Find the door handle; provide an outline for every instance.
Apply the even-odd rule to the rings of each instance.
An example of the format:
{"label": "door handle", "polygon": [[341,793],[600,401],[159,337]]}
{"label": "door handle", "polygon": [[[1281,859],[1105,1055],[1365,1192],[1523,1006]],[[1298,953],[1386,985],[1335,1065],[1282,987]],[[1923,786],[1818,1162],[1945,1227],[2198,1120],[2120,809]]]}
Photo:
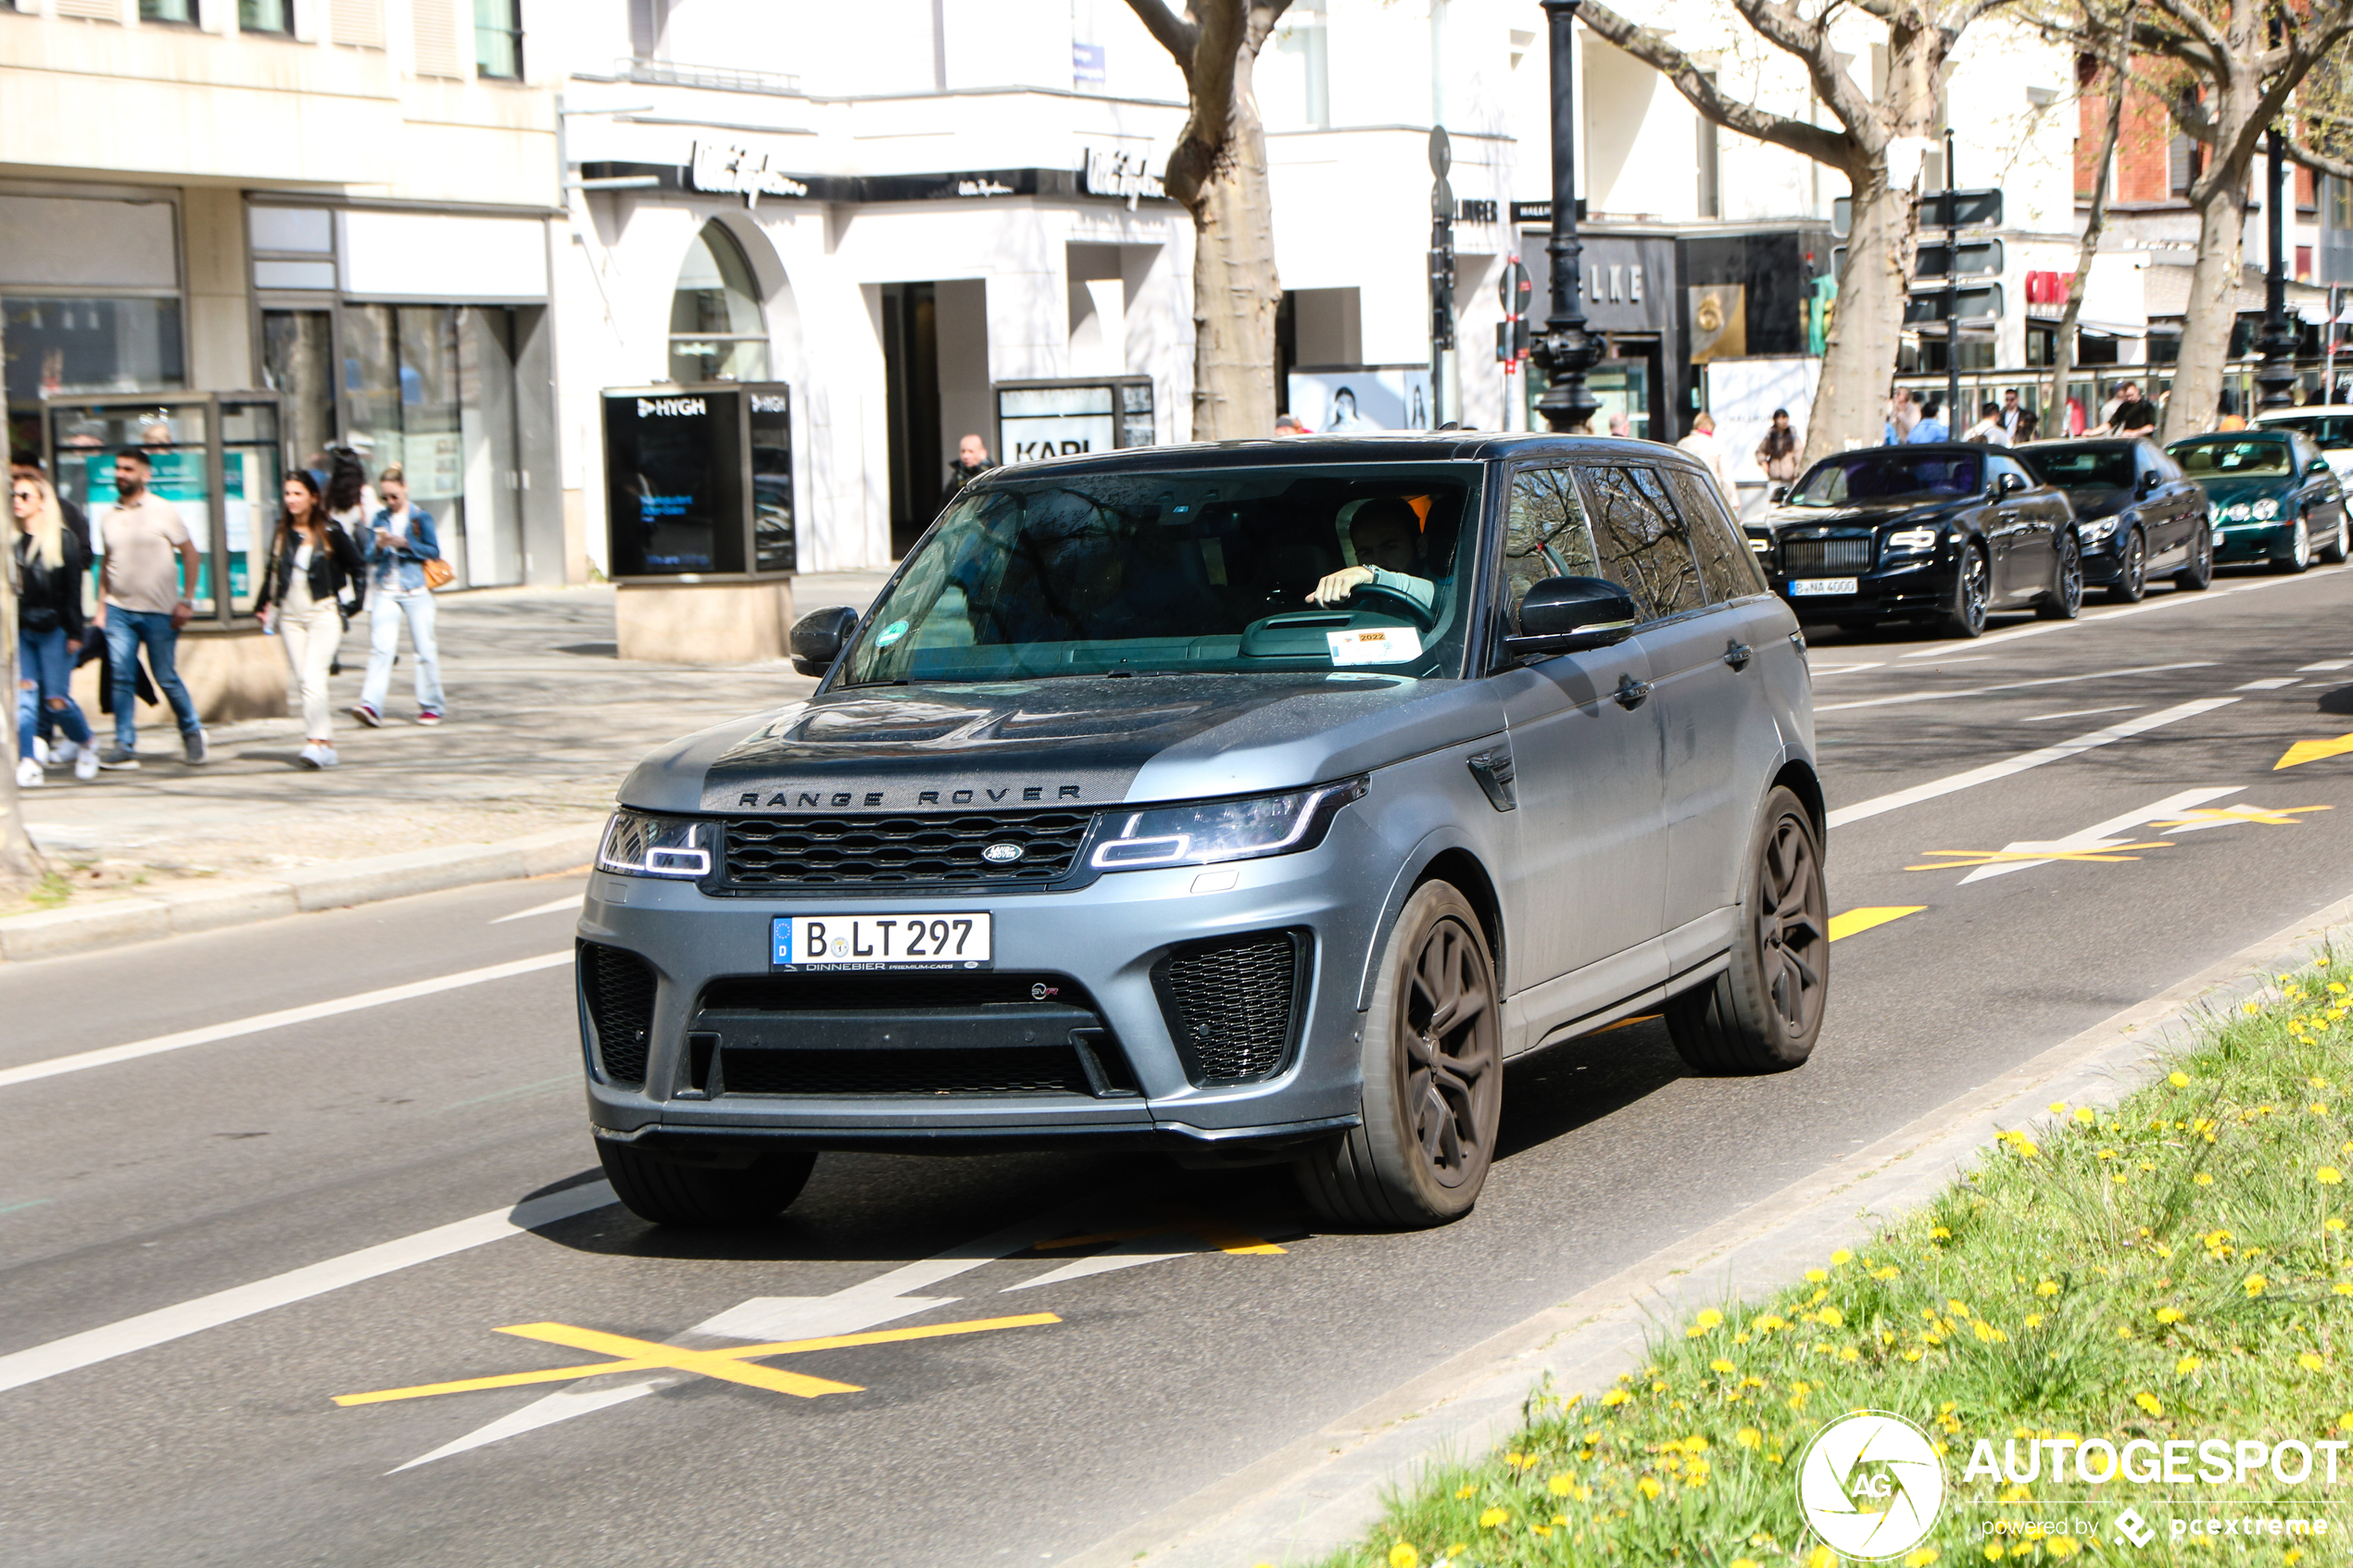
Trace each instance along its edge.
{"label": "door handle", "polygon": [[1650,682],[1636,682],[1629,674],[1622,673],[1620,681],[1613,696],[1615,700],[1622,707],[1629,710],[1636,709],[1647,699],[1653,688]]}
{"label": "door handle", "polygon": [[1753,658],[1753,651],[1749,646],[1735,640],[1730,642],[1721,657],[1724,663],[1736,671],[1745,669]]}

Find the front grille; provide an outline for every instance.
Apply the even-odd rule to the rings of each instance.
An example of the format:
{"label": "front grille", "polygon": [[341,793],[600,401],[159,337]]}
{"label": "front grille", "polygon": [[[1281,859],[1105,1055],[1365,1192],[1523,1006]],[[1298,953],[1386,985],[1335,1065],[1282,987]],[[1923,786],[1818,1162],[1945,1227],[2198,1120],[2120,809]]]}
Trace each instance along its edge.
{"label": "front grille", "polygon": [[773,1012],[861,1010],[895,1011],[913,1008],[970,1008],[1051,1001],[1092,1010],[1092,1001],[1076,983],[1062,975],[999,971],[917,971],[883,973],[832,972],[798,975],[729,977],[714,980],[706,986],[699,1004],[702,1010]]}
{"label": "front grille", "polygon": [[1293,933],[1273,932],[1193,944],[1176,949],[1156,966],[1153,976],[1174,1039],[1191,1083],[1201,1085],[1244,1083],[1269,1078],[1283,1067],[1291,1044],[1305,972],[1305,938]]}
{"label": "front grille", "polygon": [[[768,892],[781,888],[872,889],[1044,885],[1069,873],[1092,819],[1089,812],[1053,810],[1030,812],[765,818],[726,819],[721,892]],[[983,859],[982,850],[1002,843],[1019,847],[1023,856],[1006,864]]]}
{"label": "front grille", "polygon": [[1868,571],[1873,564],[1875,540],[1867,537],[1802,539],[1785,540],[1782,546],[1784,571],[1792,575],[1806,572]]}
{"label": "front grille", "polygon": [[651,966],[635,953],[585,941],[577,948],[580,981],[597,1035],[598,1057],[605,1077],[613,1083],[638,1085],[645,1082],[657,980]]}
{"label": "front grille", "polygon": [[722,1081],[726,1094],[842,1097],[1053,1094],[1089,1095],[1092,1091],[1078,1053],[1074,1047],[1036,1046],[971,1049],[836,1050],[721,1050]]}

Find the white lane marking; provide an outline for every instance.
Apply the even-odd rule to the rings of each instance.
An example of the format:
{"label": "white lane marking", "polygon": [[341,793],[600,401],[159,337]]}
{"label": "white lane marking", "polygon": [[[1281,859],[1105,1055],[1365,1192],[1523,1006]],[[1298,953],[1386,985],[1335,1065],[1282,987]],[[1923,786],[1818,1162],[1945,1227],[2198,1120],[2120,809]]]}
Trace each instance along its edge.
{"label": "white lane marking", "polygon": [[492,920],[487,923],[504,923],[513,921],[557,912],[580,910],[583,904],[583,896],[573,896],[553,900]]}
{"label": "white lane marking", "polygon": [[[2005,853],[2048,849],[2063,851],[2108,849],[2132,842],[2125,831],[2158,819],[2173,816],[2238,792],[2246,786],[2223,786],[2181,791],[2137,810],[2118,816],[2052,841],[2016,841],[2005,846]],[[2031,859],[1981,867],[1961,879],[1962,884],[2051,863],[2048,859]]]}
{"label": "white lane marking", "polygon": [[2353,667],[2353,659],[2342,659],[2318,661],[2298,667],[2298,672],[2323,672],[2339,671]]}
{"label": "white lane marking", "polygon": [[2222,697],[2193,701],[1972,770],[1847,806],[1829,813],[1828,824],[1835,828],[2003,778],[2236,703],[2241,698]]}
{"label": "white lane marking", "polygon": [[1817,705],[1816,713],[1907,704],[1915,702],[1952,699],[2087,681],[2210,667],[2219,661],[2198,660],[2142,667],[2132,667],[2005,683],[1986,686],[1954,690],[1917,691],[1836,704]]}
{"label": "white lane marking", "polygon": [[1878,661],[1859,664],[1822,666],[1814,669],[1813,673],[1817,676],[1856,672],[1882,668],[1886,661]]}
{"label": "white lane marking", "polygon": [[572,963],[574,954],[567,950],[303,1006],[0,1070],[0,1088],[57,1075],[288,1026]]}
{"label": "white lane marking", "polygon": [[2131,704],[2052,713],[2032,716],[2022,719],[2020,722],[2038,722],[2070,718],[2077,718],[2120,711],[2132,711],[2148,706],[2145,704]]}
{"label": "white lane marking", "polygon": [[2297,576],[2274,578],[2197,593],[2174,592],[2133,606],[2084,616],[2071,621],[2057,621],[2032,624],[1964,642],[1949,642],[1898,656],[1906,659],[1931,658],[1955,646],[1982,646],[2071,629],[2101,626],[2117,620],[2183,606],[2208,603],[2233,595],[2309,583],[2353,568],[2329,567]]}
{"label": "white lane marking", "polygon": [[0,1357],[0,1392],[149,1348],[567,1219],[618,1201],[609,1185],[599,1180],[498,1210],[65,1337]]}
{"label": "white lane marking", "polygon": [[1130,1238],[1091,1256],[1077,1259],[1036,1278],[1005,1287],[1007,1291],[1027,1289],[1048,1285],[1064,1283],[1103,1273],[1214,1250],[1206,1242],[1171,1248],[1167,1234]]}
{"label": "white lane marking", "polygon": [[[1082,1205],[1074,1206],[963,1244],[823,1297],[763,1297],[750,1298],[672,1338],[669,1343],[696,1346],[719,1338],[761,1342],[819,1337],[858,1332],[955,1301],[957,1298],[908,1295],[973,1270],[1027,1250],[1036,1243],[1064,1233]],[[684,1381],[685,1374],[666,1374],[608,1388],[572,1387],[543,1397],[387,1473],[392,1474],[633,1399]],[[1089,1209],[1101,1205],[1097,1198],[1082,1201]]]}
{"label": "white lane marking", "polygon": [[2233,689],[2242,691],[2264,691],[2283,689],[2296,686],[2303,684],[2293,678],[2265,678],[2244,684]]}

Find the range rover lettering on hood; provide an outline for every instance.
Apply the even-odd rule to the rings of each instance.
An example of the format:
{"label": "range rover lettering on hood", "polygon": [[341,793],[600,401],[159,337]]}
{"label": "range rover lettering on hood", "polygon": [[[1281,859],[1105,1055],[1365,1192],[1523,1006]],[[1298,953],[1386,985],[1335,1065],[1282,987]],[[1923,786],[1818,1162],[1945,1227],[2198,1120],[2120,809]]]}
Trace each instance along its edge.
{"label": "range rover lettering on hood", "polygon": [[1301,685],[1261,679],[1160,677],[1151,681],[1058,681],[952,688],[902,688],[887,696],[854,691],[790,710],[723,752],[704,776],[701,805],[712,811],[970,810],[1120,801],[1144,764],[1171,746],[1301,693]]}

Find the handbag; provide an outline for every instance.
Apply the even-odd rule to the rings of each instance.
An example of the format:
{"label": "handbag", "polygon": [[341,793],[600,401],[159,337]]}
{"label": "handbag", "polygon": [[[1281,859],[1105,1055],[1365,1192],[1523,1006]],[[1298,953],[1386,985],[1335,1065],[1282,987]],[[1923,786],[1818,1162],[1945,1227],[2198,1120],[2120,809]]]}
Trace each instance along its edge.
{"label": "handbag", "polygon": [[446,560],[436,557],[425,559],[422,563],[425,584],[428,589],[436,591],[445,588],[454,581],[455,572]]}

